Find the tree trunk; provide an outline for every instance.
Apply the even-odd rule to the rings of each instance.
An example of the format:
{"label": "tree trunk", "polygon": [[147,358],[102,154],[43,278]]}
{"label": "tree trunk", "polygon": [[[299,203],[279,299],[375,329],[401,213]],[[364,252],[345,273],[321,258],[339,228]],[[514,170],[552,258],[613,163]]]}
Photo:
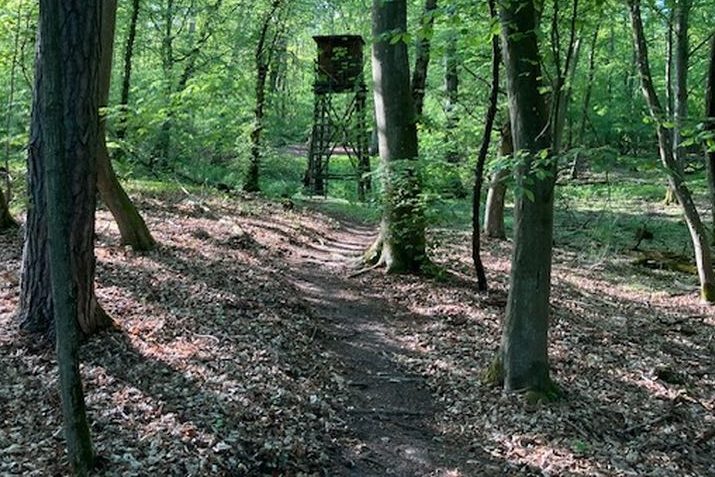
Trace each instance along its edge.
{"label": "tree trunk", "polygon": [[[488,153],[491,136],[497,109],[499,86],[499,71],[501,59],[499,39],[495,34],[492,38],[492,80],[489,99],[489,105],[485,117],[485,128],[475,170],[475,180],[473,190],[472,215],[472,257],[477,277],[479,291],[487,291],[488,285],[485,270],[481,258],[480,224],[479,226],[480,214],[481,195],[483,180],[484,167]],[[489,15],[492,20],[496,20],[495,0],[488,0]]]}
{"label": "tree trunk", "polygon": [[32,138],[42,165],[46,188],[46,217],[45,232],[49,242],[49,257],[44,257],[50,268],[51,294],[54,299],[54,311],[64,428],[70,462],[74,475],[87,476],[93,465],[94,455],[85,409],[79,366],[79,335],[78,322],[91,313],[94,256],[87,255],[93,253],[95,191],[96,181],[93,165],[99,136],[98,126],[99,4],[96,0],[67,0],[63,2],[40,0],[40,27],[36,82],[35,120],[41,124],[38,135]]}
{"label": "tree trunk", "polygon": [[[457,111],[459,98],[459,78],[457,48],[457,31],[450,31],[445,50],[444,60],[445,64],[445,94],[444,109],[446,117],[446,131],[445,135],[446,149],[446,156],[445,158],[448,163],[459,163],[462,157],[454,141],[454,131],[458,124],[459,119]],[[451,172],[454,176],[451,180],[457,196],[464,195],[464,188],[458,175],[454,172]],[[450,7],[450,15],[454,15],[454,7]]]}
{"label": "tree trunk", "polygon": [[[95,162],[99,129],[98,106],[98,74],[99,48],[95,45],[100,38],[97,31],[81,42],[63,45],[62,57],[71,59],[63,63],[62,71],[65,84],[74,85],[81,91],[65,88],[61,97],[53,97],[53,101],[62,101],[64,118],[73,118],[74,127],[63,134],[64,150],[73,159],[70,173],[73,183],[72,231],[69,244],[71,248],[73,281],[78,301],[77,322],[82,333],[89,335],[110,325],[112,321],[97,304],[94,292],[95,259],[94,254],[94,218],[96,202],[97,180]],[[49,269],[45,164],[49,154],[44,134],[46,109],[50,103],[55,107],[59,107],[42,95],[45,87],[42,66],[42,51],[38,50],[36,61],[37,75],[35,79],[28,158],[28,187],[29,201],[27,214],[21,278],[20,306],[18,315],[22,328],[29,332],[39,334],[53,341],[54,337],[53,305]],[[83,10],[70,10],[81,0],[74,0],[61,8],[73,21],[61,31],[69,30],[82,16],[79,12],[90,14]],[[65,34],[89,35],[89,32],[72,31]],[[90,60],[97,63],[87,64]]]}
{"label": "tree trunk", "polygon": [[[101,200],[108,206],[119,228],[123,244],[128,245],[139,251],[147,251],[155,248],[155,242],[143,219],[119,182],[111,163],[106,143],[106,118],[103,114],[100,118],[99,139],[97,155],[97,185]],[[116,19],[117,0],[104,0],[101,5],[101,30],[100,34],[101,48],[99,71],[99,102],[100,108],[105,108],[108,103],[111,75],[112,58]]]}
{"label": "tree trunk", "polygon": [[[585,142],[585,131],[592,93],[592,87],[595,76],[595,56],[597,43],[600,27],[600,21],[596,27],[591,42],[589,56],[589,63],[586,87],[580,121],[579,127],[578,138],[582,147]],[[576,153],[570,174],[572,179],[577,179],[580,172],[581,167],[580,155]]]}
{"label": "tree trunk", "polygon": [[706,141],[708,173],[708,179],[713,227],[712,240],[715,245],[715,32],[713,32],[710,41],[710,62],[706,95],[706,129],[712,134],[709,145]]}
{"label": "tree trunk", "polygon": [[571,95],[571,80],[574,75],[580,53],[581,40],[578,36],[576,20],[578,16],[579,0],[574,0],[572,4],[569,38],[565,61],[562,69],[561,60],[559,25],[559,3],[555,1],[552,19],[552,45],[556,74],[552,85],[551,108],[552,153],[557,155],[561,153],[564,132],[568,107]]}
{"label": "tree trunk", "polygon": [[0,231],[2,231],[11,228],[17,227],[17,223],[14,219],[10,213],[8,205],[4,194],[0,188]]}
{"label": "tree trunk", "polygon": [[688,113],[687,107],[688,97],[687,81],[688,75],[689,52],[688,29],[691,0],[677,0],[675,12],[674,53],[674,76],[673,93],[674,100],[673,119],[673,151],[674,159],[682,165],[684,164],[682,141],[682,129]]}
{"label": "tree trunk", "polygon": [[123,140],[126,136],[128,108],[131,80],[133,55],[140,7],[140,0],[132,0],[132,8],[124,56],[123,75],[122,80],[120,102],[120,115],[117,128],[117,137]]}
{"label": "tree trunk", "polygon": [[665,126],[666,117],[652,81],[647,46],[643,29],[640,6],[640,0],[629,0],[629,7],[633,33],[634,48],[637,54],[637,64],[640,74],[642,90],[652,118],[656,125],[661,161],[668,174],[668,182],[683,210],[690,233],[694,251],[701,287],[701,297],[704,302],[715,302],[715,275],[713,271],[711,255],[705,229],[699,215],[683,176],[682,164],[677,161],[673,153],[674,149],[671,132]]}
{"label": "tree trunk", "polygon": [[273,0],[270,8],[263,20],[255,52],[256,74],[254,121],[254,125],[250,135],[251,141],[251,156],[243,189],[247,192],[260,192],[259,180],[260,176],[260,166],[262,154],[262,134],[264,127],[264,116],[266,97],[266,85],[269,69],[272,46],[267,46],[268,30],[273,22],[275,13],[281,5],[281,0]]}
{"label": "tree trunk", "polygon": [[[503,50],[506,68],[511,122],[515,150],[522,158],[516,169],[517,186],[521,192],[516,196],[514,225],[514,245],[511,263],[510,287],[503,327],[499,360],[503,370],[504,388],[508,391],[532,391],[550,396],[554,388],[549,375],[548,346],[549,305],[552,249],[554,188],[556,173],[556,161],[554,157],[541,158],[541,154],[551,147],[549,116],[544,98],[541,94],[541,61],[536,32],[536,14],[533,1],[500,3]],[[540,173],[545,173],[545,177],[540,178]]]}
{"label": "tree trunk", "polygon": [[406,2],[402,0],[388,2],[374,0],[372,7],[373,25],[372,29],[374,41],[372,52],[375,108],[379,135],[379,147],[383,173],[384,195],[384,205],[380,236],[366,256],[368,260],[386,266],[388,272],[419,272],[426,262],[424,212],[421,201],[421,182],[416,168],[418,152],[415,110],[410,90],[409,64],[406,44],[402,41],[392,43],[390,36],[396,34],[404,34],[406,30]]}
{"label": "tree trunk", "polygon": [[425,0],[423,12],[420,22],[421,26],[415,45],[415,63],[412,76],[411,87],[412,95],[418,120],[421,118],[423,111],[423,106],[426,87],[427,76],[431,50],[431,41],[433,34],[433,28],[437,6],[437,0]]}
{"label": "tree trunk", "polygon": [[[504,223],[504,207],[507,188],[506,183],[511,173],[509,168],[502,168],[493,173],[486,201],[484,231],[487,237],[503,240],[506,239]],[[504,157],[513,155],[513,144],[510,121],[508,119],[503,125],[501,131],[501,140],[500,155]]]}

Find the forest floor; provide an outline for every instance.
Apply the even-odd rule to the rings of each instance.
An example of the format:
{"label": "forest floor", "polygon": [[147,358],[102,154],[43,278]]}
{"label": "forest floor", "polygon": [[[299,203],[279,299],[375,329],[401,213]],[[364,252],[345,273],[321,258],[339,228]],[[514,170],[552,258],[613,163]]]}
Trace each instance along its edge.
{"label": "forest floor", "polygon": [[[557,246],[554,258],[551,346],[552,373],[564,392],[562,400],[546,405],[527,405],[522,398],[482,384],[480,377],[491,361],[499,343],[499,322],[505,307],[510,242],[485,242],[485,262],[491,282],[490,293],[476,294],[470,265],[468,233],[447,229],[432,230],[430,254],[446,271],[439,279],[384,275],[378,271],[351,278],[351,262],[371,240],[374,228],[319,211],[319,204],[273,203],[257,199],[204,196],[180,192],[143,192],[138,202],[161,247],[144,255],[118,245],[118,232],[106,210],[97,215],[97,295],[117,327],[90,340],[82,348],[82,369],[94,440],[100,460],[99,475],[145,476],[166,475],[489,476],[494,475],[715,476],[715,321],[713,309],[700,304],[691,277],[683,273],[638,267],[629,256],[604,253],[598,261],[586,260],[577,248]],[[20,232],[0,235],[0,475],[62,475],[66,469],[53,352],[19,331],[13,315],[17,305],[22,236]]]}

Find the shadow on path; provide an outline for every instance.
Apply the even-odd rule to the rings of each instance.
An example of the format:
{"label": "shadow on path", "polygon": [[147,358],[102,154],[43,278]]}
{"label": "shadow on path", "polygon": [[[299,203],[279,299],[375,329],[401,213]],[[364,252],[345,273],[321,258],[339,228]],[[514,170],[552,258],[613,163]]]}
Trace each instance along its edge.
{"label": "shadow on path", "polygon": [[327,349],[343,364],[343,375],[348,389],[343,418],[351,433],[334,458],[330,475],[353,476],[424,476],[503,475],[505,463],[477,449],[466,449],[445,440],[435,428],[436,405],[423,377],[408,371],[396,358],[414,353],[391,339],[391,322],[395,321],[394,305],[374,297],[361,279],[349,278],[348,266],[357,256],[347,254],[343,243],[362,243],[366,248],[373,238],[373,231],[362,228],[345,227],[332,238],[312,250],[313,256],[296,260],[293,266],[294,284],[315,310],[315,316],[323,322]]}

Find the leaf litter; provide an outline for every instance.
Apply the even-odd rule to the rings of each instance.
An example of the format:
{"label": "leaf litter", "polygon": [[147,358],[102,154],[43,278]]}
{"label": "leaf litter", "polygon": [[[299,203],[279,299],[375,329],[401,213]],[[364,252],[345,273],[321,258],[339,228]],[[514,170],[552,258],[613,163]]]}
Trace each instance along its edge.
{"label": "leaf litter", "polygon": [[[98,212],[97,295],[117,327],[92,339],[82,347],[82,372],[95,445],[101,460],[99,475],[343,475],[336,466],[343,448],[366,446],[348,425],[350,375],[329,342],[343,339],[330,323],[316,315],[316,308],[335,305],[309,301],[292,279],[296,268],[306,263],[340,262],[347,277],[346,256],[363,246],[334,247],[351,239],[339,221],[312,210],[286,210],[278,203],[210,197],[197,201],[181,196],[143,196],[140,205],[161,248],[143,255],[118,245],[118,233],[107,211]],[[438,230],[432,233],[438,247],[430,252],[448,272],[439,280],[371,273],[352,279],[361,292],[361,300],[369,300],[389,311],[389,318],[379,318],[386,348],[381,351],[427,384],[435,403],[430,422],[445,451],[456,451],[450,470],[435,464],[433,475],[489,475],[696,476],[715,475],[715,358],[713,310],[698,303],[696,293],[672,292],[673,284],[684,281],[682,274],[653,270],[643,286],[633,287],[633,275],[644,273],[615,258],[590,267],[581,266],[574,251],[556,249],[552,295],[551,363],[554,377],[565,395],[558,403],[528,406],[523,399],[482,384],[481,375],[493,358],[499,343],[499,325],[506,301],[510,247],[508,242],[486,242],[484,258],[493,290],[480,296],[470,270],[467,234]],[[63,475],[66,469],[54,354],[19,331],[13,316],[17,305],[22,236],[15,232],[0,236],[0,419],[0,475]]]}

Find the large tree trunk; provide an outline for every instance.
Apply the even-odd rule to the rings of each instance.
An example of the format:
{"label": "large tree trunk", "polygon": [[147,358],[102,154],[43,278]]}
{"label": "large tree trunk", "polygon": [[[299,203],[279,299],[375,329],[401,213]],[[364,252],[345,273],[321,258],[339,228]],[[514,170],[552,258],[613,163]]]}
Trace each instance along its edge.
{"label": "large tree trunk", "polygon": [[[98,106],[98,84],[97,69],[85,72],[86,64],[78,60],[68,60],[63,65],[63,73],[68,84],[81,83],[82,91],[66,88],[62,93],[68,97],[53,98],[54,101],[64,101],[64,117],[76,118],[77,127],[66,133],[63,138],[65,151],[73,158],[71,174],[73,185],[73,211],[71,240],[73,285],[76,289],[78,308],[77,322],[82,333],[89,335],[110,325],[111,320],[97,304],[94,292],[95,259],[94,254],[94,218],[96,202],[97,180],[95,162],[99,129]],[[20,306],[18,315],[22,328],[29,332],[40,334],[52,340],[54,336],[53,308],[49,267],[47,224],[46,180],[44,173],[44,166],[48,153],[44,134],[46,109],[48,102],[58,107],[40,93],[44,90],[41,48],[35,61],[37,74],[35,79],[28,158],[28,185],[29,201],[27,214],[21,278]],[[88,40],[92,43],[87,51],[68,45],[63,48],[63,58],[74,58],[83,54],[96,54],[98,63],[99,48],[93,44],[99,40],[97,33]],[[79,14],[72,10],[72,18]],[[91,93],[92,99],[84,98]]]}
{"label": "large tree trunk", "polygon": [[[484,230],[485,234],[490,238],[494,238],[504,240],[506,236],[504,222],[504,210],[507,187],[506,183],[511,173],[510,169],[506,168],[502,168],[493,173],[486,200]],[[500,154],[503,158],[513,155],[513,143],[510,120],[506,120],[501,129],[501,139]]]}
{"label": "large tree trunk", "polygon": [[701,287],[701,298],[707,302],[715,302],[715,275],[713,271],[711,255],[705,229],[683,176],[682,164],[675,159],[671,131],[666,128],[665,123],[666,118],[652,81],[647,46],[643,29],[640,6],[640,0],[629,0],[629,5],[633,34],[634,47],[637,54],[637,63],[640,74],[642,90],[652,118],[656,125],[661,161],[668,174],[668,182],[683,210],[686,222],[690,231]]}
{"label": "large tree trunk", "polygon": [[45,232],[49,240],[49,257],[44,257],[50,269],[57,342],[57,355],[65,433],[70,464],[75,475],[88,476],[93,465],[94,455],[85,409],[79,366],[79,323],[92,312],[94,214],[96,183],[94,164],[99,136],[98,99],[99,31],[99,2],[95,0],[42,0],[40,4],[40,27],[36,82],[34,120],[42,126],[35,127],[32,145],[38,161],[34,167],[43,167],[47,197]]}
{"label": "large tree trunk", "polygon": [[4,193],[0,189],[0,231],[16,227],[17,223],[14,219],[10,213],[9,208]]}
{"label": "large tree trunk", "polygon": [[389,36],[406,32],[406,2],[402,0],[388,2],[374,0],[372,8],[374,41],[372,52],[375,108],[379,135],[379,147],[383,173],[384,195],[384,205],[380,236],[366,256],[368,260],[386,266],[388,272],[419,272],[426,262],[425,245],[425,226],[424,213],[421,202],[421,185],[416,165],[418,154],[416,119],[410,88],[409,65],[406,45],[403,41],[392,42]]}
{"label": "large tree trunk", "polygon": [[556,162],[552,156],[541,160],[541,154],[551,147],[549,116],[544,98],[541,94],[541,61],[536,32],[536,14],[533,0],[522,2],[500,2],[503,50],[507,75],[510,113],[515,150],[522,158],[516,169],[517,184],[521,192],[516,197],[514,227],[514,245],[511,263],[510,287],[503,327],[499,360],[503,370],[504,387],[508,391],[532,391],[549,395],[554,388],[549,375],[548,346],[549,306],[553,225],[553,209]]}
{"label": "large tree trunk", "polygon": [[[119,182],[111,163],[106,143],[106,118],[103,114],[100,118],[99,139],[97,155],[97,184],[101,200],[108,206],[119,228],[123,244],[131,246],[134,250],[145,251],[155,248],[155,242],[143,219]],[[105,108],[108,102],[111,74],[113,47],[115,31],[117,0],[103,0],[101,8],[101,27],[100,31],[101,51],[99,70],[99,108]]]}
{"label": "large tree trunk", "polygon": [[[488,286],[485,269],[481,259],[480,218],[481,195],[484,171],[484,167],[488,153],[497,107],[499,87],[499,71],[501,59],[499,39],[495,34],[492,38],[492,75],[488,109],[485,115],[485,128],[475,169],[475,180],[473,189],[472,210],[472,257],[476,272],[479,291],[486,291]],[[495,0],[488,0],[489,15],[492,20],[496,20]]]}
{"label": "large tree trunk", "polygon": [[431,44],[435,15],[437,8],[437,0],[425,0],[423,12],[421,19],[421,29],[417,38],[415,46],[415,63],[412,76],[411,87],[412,95],[418,120],[422,116],[429,62],[430,62]]}
{"label": "large tree trunk", "polygon": [[707,86],[706,97],[706,129],[712,133],[709,145],[706,143],[707,160],[708,170],[708,178],[713,228],[712,240],[715,244],[715,32],[713,32],[710,41],[710,63]]}

